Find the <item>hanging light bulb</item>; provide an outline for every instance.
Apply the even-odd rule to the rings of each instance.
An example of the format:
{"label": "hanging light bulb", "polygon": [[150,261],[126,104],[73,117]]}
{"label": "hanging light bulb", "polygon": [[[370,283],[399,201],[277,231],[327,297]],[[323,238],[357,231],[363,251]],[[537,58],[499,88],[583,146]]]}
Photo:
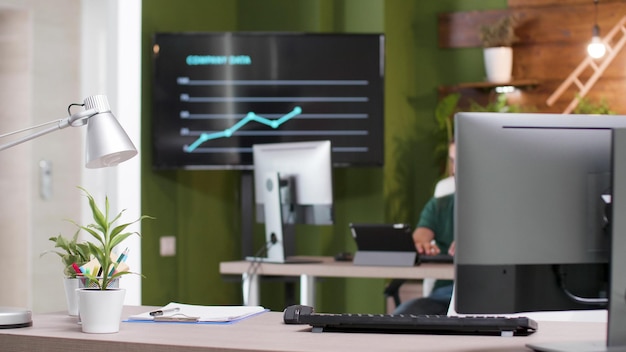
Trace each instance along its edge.
{"label": "hanging light bulb", "polygon": [[587,47],[587,51],[590,56],[595,59],[601,58],[605,55],[606,51],[606,47],[599,35],[599,27],[596,23],[593,28],[593,33],[591,41]]}
{"label": "hanging light bulb", "polygon": [[600,36],[600,29],[597,23],[597,5],[599,0],[594,0],[595,12],[596,17],[594,26],[592,32],[592,38],[590,43],[588,44],[587,49],[589,56],[595,59],[601,58],[605,55],[606,51],[606,47]]}

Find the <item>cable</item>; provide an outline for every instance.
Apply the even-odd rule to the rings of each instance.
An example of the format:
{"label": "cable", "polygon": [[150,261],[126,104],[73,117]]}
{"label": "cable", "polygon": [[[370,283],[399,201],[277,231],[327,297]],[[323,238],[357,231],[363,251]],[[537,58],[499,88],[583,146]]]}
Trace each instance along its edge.
{"label": "cable", "polygon": [[68,111],[68,115],[72,116],[71,109],[74,106],[85,106],[85,104],[73,103],[69,105],[67,109]]}
{"label": "cable", "polygon": [[253,256],[250,265],[247,270],[246,273],[248,275],[254,275],[256,272],[258,265],[258,264],[262,262],[262,257],[268,256],[267,255],[268,249],[276,242],[267,241]]}
{"label": "cable", "polygon": [[595,17],[595,21],[594,22],[596,26],[598,23],[598,6],[599,0],[594,0],[594,5]]}
{"label": "cable", "polygon": [[[278,242],[275,234],[272,233],[269,240],[255,253],[251,259],[251,263],[246,271],[246,277],[249,279],[256,274],[258,268],[263,261],[262,258],[267,256],[269,248]],[[250,290],[248,290],[248,294],[247,301],[250,301]],[[243,282],[243,276],[242,278],[242,284]]]}
{"label": "cable", "polygon": [[574,294],[566,287],[565,280],[566,275],[562,269],[562,265],[554,265],[553,268],[558,285],[565,294],[569,298],[575,302],[585,305],[597,305],[606,306],[608,303],[608,298],[604,297],[600,297],[592,298],[582,297]]}

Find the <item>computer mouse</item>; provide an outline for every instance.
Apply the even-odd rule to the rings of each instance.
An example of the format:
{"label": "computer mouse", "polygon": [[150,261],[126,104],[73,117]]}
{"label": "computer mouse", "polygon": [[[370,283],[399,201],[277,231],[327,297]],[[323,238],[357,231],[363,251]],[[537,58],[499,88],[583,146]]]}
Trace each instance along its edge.
{"label": "computer mouse", "polygon": [[309,306],[303,305],[292,305],[285,308],[284,313],[284,324],[302,324],[299,319],[301,315],[308,315],[313,313],[313,308]]}
{"label": "computer mouse", "polygon": [[341,252],[337,254],[334,256],[335,261],[352,261],[353,259],[353,254],[349,252]]}

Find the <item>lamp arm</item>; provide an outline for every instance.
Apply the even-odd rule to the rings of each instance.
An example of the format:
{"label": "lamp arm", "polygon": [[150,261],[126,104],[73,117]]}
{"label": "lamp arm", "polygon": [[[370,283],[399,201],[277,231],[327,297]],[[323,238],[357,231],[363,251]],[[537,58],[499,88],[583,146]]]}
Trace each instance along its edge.
{"label": "lamp arm", "polygon": [[14,141],[0,145],[0,151],[4,150],[17,145],[55,131],[68,127],[68,126],[77,127],[81,126],[87,123],[88,119],[98,112],[94,109],[89,109],[74,114],[66,118],[52,121],[46,123],[20,130],[1,135],[0,134],[0,139],[9,136],[19,133],[34,129],[51,124],[55,124],[56,125],[35,133],[28,135]]}

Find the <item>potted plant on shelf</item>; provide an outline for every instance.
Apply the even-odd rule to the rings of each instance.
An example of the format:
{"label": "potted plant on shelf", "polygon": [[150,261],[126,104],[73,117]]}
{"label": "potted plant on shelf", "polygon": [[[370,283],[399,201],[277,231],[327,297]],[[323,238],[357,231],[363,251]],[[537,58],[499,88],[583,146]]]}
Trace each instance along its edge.
{"label": "potted plant on shelf", "polygon": [[606,99],[604,97],[599,101],[592,101],[590,98],[581,96],[578,93],[576,96],[578,103],[572,113],[575,114],[585,114],[608,115],[614,115],[616,114],[610,107]]}
{"label": "potted plant on shelf", "polygon": [[76,269],[88,262],[91,258],[89,246],[86,242],[78,243],[78,237],[80,230],[78,230],[71,239],[69,239],[60,234],[49,238],[50,241],[54,242],[54,249],[49,250],[41,254],[41,256],[50,253],[55,253],[60,257],[63,264],[64,284],[68,314],[74,316],[78,314],[78,299],[76,291],[79,286],[79,280],[77,276],[80,270]]}
{"label": "potted plant on shelf", "polygon": [[479,36],[483,47],[484,63],[488,82],[503,83],[510,82],[512,77],[512,72],[513,54],[512,45],[520,39],[515,35],[515,30],[519,24],[519,19],[516,15],[509,14],[490,24],[480,26]]}
{"label": "potted plant on shelf", "polygon": [[120,277],[132,272],[126,269],[121,269],[123,254],[117,257],[121,259],[114,259],[114,249],[132,234],[141,235],[137,232],[124,232],[129,225],[151,217],[144,215],[134,221],[115,226],[116,222],[120,219],[124,211],[119,212],[114,218],[110,219],[108,197],[105,197],[105,206],[103,212],[97,205],[94,198],[84,188],[79,187],[84,193],[88,200],[94,223],[86,225],[80,225],[73,222],[79,229],[88,232],[94,240],[87,242],[91,254],[99,264],[101,276],[96,272],[87,272],[83,274],[83,278],[86,282],[85,287],[78,290],[80,319],[83,332],[94,333],[113,333],[119,331],[123,303],[125,294],[125,290],[116,284]]}

